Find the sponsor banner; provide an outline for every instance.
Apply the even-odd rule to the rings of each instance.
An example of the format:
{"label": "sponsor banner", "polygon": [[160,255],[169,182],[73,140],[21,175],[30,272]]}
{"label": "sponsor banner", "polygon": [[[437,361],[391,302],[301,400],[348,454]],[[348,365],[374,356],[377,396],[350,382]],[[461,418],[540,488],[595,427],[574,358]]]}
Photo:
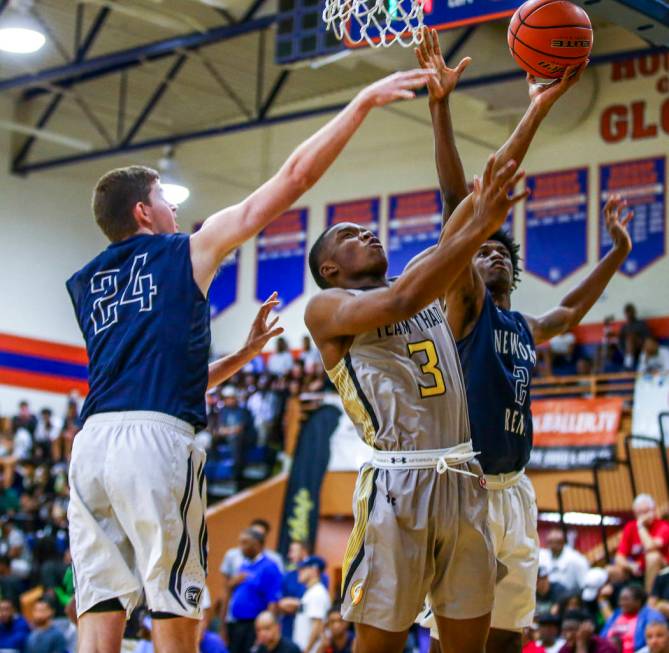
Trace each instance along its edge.
{"label": "sponsor banner", "polygon": [[[631,433],[657,439],[661,439],[661,424],[664,431],[664,437],[669,440],[669,373],[653,375],[646,375],[638,377],[635,386]],[[639,446],[640,442],[632,440],[634,446]]]}
{"label": "sponsor banner", "polygon": [[379,232],[380,206],[380,199],[377,197],[344,202],[335,203],[329,204],[326,208],[326,225],[328,228],[336,224],[344,222],[351,222],[359,225],[373,232],[378,238]]}
{"label": "sponsor banner", "polygon": [[256,242],[257,265],[256,288],[256,299],[263,303],[274,291],[278,291],[278,298],[281,302],[280,311],[304,293],[305,255],[308,215],[309,211],[305,207],[288,211],[263,230],[259,235]]}
{"label": "sponsor banner", "polygon": [[341,409],[333,405],[323,405],[309,415],[300,432],[286,492],[279,542],[279,550],[285,557],[291,541],[297,540],[315,543],[318,523],[321,486],[328,467],[330,456],[330,439],[337,429],[343,414]]}
{"label": "sponsor banner", "polygon": [[534,434],[534,445],[528,469],[567,469],[591,467],[596,459],[614,460],[615,452],[623,406],[623,399],[619,397],[610,398],[541,400],[533,401],[532,406]]}
{"label": "sponsor banner", "polygon": [[627,200],[629,209],[635,212],[629,227],[630,234],[634,245],[632,251],[621,267],[621,272],[629,276],[634,276],[665,255],[666,222],[665,183],[666,164],[665,157],[651,158],[604,165],[600,166],[600,198],[602,207],[599,230],[599,247],[600,259],[608,252],[612,243],[605,225],[603,207],[610,195],[619,193]]}
{"label": "sponsor banner", "polygon": [[559,284],[587,262],[588,178],[588,168],[581,168],[527,176],[526,184],[531,193],[526,202],[525,239],[525,270],[554,285]]}
{"label": "sponsor banner", "polygon": [[389,276],[393,277],[399,275],[413,258],[427,248],[437,243],[441,231],[442,217],[442,201],[441,194],[438,189],[393,195],[389,196],[389,217],[388,242]]}

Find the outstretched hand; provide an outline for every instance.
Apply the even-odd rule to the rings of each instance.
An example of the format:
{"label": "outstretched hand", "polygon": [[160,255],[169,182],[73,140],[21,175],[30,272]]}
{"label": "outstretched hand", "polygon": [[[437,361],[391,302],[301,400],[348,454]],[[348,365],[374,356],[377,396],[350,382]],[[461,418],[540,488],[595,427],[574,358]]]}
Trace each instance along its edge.
{"label": "outstretched hand", "polygon": [[470,57],[463,58],[455,68],[449,68],[444,60],[439,42],[437,30],[427,28],[423,28],[422,40],[419,46],[415,50],[416,57],[422,69],[432,69],[436,71],[436,77],[428,79],[427,84],[430,102],[439,102],[446,98],[455,88],[465,69],[472,61]]}
{"label": "outstretched hand", "polygon": [[546,109],[550,109],[560,97],[564,94],[580,80],[589,62],[589,60],[581,64],[567,67],[564,72],[562,78],[554,80],[550,82],[538,82],[535,76],[528,73],[527,78],[529,89],[529,94],[531,102]]}
{"label": "outstretched hand", "polygon": [[415,90],[422,87],[431,80],[436,79],[436,71],[430,68],[425,69],[416,69],[394,73],[374,83],[362,90],[359,97],[371,107],[377,107],[384,106],[397,100],[411,99],[415,97]]}
{"label": "outstretched hand", "polygon": [[605,205],[604,210],[606,227],[613,243],[614,248],[624,251],[627,255],[632,249],[632,242],[627,227],[634,214],[632,210],[627,210],[627,201],[619,194],[614,194],[609,197]]}
{"label": "outstretched hand", "polygon": [[246,343],[246,347],[257,354],[260,353],[267,343],[273,338],[284,333],[283,327],[276,326],[279,319],[278,316],[268,322],[269,316],[272,310],[280,305],[280,301],[277,299],[278,293],[274,292],[261,306],[252,324]]}
{"label": "outstretched hand", "polygon": [[514,186],[525,176],[524,170],[517,170],[517,163],[512,159],[493,173],[496,161],[496,154],[491,154],[488,160],[482,178],[475,176],[472,193],[474,208],[474,218],[490,235],[502,227],[509,211],[514,205],[523,200],[529,195],[529,189],[513,195]]}

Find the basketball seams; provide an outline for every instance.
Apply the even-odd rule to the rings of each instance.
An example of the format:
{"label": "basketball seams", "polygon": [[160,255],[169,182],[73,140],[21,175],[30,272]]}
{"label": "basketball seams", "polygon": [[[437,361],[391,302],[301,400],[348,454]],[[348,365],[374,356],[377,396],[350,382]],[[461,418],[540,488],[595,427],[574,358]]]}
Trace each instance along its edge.
{"label": "basketball seams", "polygon": [[[516,40],[529,49],[537,53],[556,60],[563,59],[568,59],[583,60],[583,55],[572,56],[562,55],[557,55],[551,52],[546,52],[535,48],[525,42],[512,32],[514,39],[514,45]],[[515,53],[515,48],[512,52]]]}
{"label": "basketball seams", "polygon": [[[508,27],[508,45],[512,55],[520,66],[531,73],[542,77],[555,78],[561,76],[556,72],[562,70],[567,66],[579,64],[587,59],[592,46],[592,28],[587,14],[580,8],[565,0],[554,0],[542,1],[530,0],[522,5],[513,16]],[[554,42],[558,46],[565,43],[563,48],[553,46]],[[591,47],[582,44],[587,41]],[[549,21],[550,25],[541,24]],[[547,64],[547,69],[542,67]],[[531,21],[539,24],[534,25]]]}
{"label": "basketball seams", "polygon": [[[549,0],[551,1],[538,5],[528,12],[528,13],[524,18],[519,10],[518,16],[524,25],[525,20],[537,11],[545,7],[558,2],[563,2],[563,0]],[[522,9],[522,5],[521,7],[518,9]]]}
{"label": "basketball seams", "polygon": [[549,29],[574,28],[587,29],[588,31],[592,31],[591,25],[582,24],[548,25],[546,26],[542,25],[538,26],[534,25],[529,25],[521,20],[521,25],[528,29]]}

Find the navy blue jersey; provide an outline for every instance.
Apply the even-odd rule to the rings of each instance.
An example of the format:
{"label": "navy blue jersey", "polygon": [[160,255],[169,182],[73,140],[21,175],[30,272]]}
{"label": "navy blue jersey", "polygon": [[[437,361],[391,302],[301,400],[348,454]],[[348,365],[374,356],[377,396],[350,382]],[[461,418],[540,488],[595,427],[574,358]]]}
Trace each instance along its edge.
{"label": "navy blue jersey", "polygon": [[82,410],[81,421],[93,414],[116,411],[158,411],[181,419],[199,428],[206,424],[205,398],[208,376],[208,357],[210,342],[209,303],[194,281],[190,253],[190,238],[185,234],[167,235],[138,235],[111,245],[67,281],[67,285],[86,344],[89,361],[89,392]]}
{"label": "navy blue jersey", "polygon": [[521,470],[528,462],[532,445],[533,428],[531,415],[529,386],[536,360],[534,341],[527,322],[520,313],[497,308],[490,293],[486,291],[482,312],[472,332],[457,344],[464,374],[472,439],[474,449],[482,453],[477,457],[485,474],[502,474]]}

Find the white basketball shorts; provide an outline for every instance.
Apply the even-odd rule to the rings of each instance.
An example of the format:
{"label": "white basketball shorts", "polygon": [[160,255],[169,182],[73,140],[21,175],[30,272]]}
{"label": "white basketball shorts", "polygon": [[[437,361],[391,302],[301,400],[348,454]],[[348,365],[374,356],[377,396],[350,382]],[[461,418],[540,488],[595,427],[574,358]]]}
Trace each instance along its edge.
{"label": "white basketball shorts", "polygon": [[90,417],[74,440],[69,474],[70,498],[68,512],[77,612],[80,616],[99,603],[117,598],[128,615],[139,602],[143,591],[149,610],[198,619],[200,615],[200,602],[206,574],[207,538],[205,516],[206,490],[204,474],[205,452],[193,437],[193,427],[179,419],[157,412],[132,411],[100,414]]}
{"label": "white basketball shorts", "polygon": [[[535,611],[539,550],[539,541],[537,531],[537,509],[535,492],[529,479],[524,472],[499,475],[486,475],[488,495],[488,525],[496,559],[506,567],[506,573],[496,585],[490,627],[501,630],[518,631],[531,625]],[[432,638],[438,639],[438,633],[432,610],[428,607],[417,621],[423,626],[430,628]]]}

